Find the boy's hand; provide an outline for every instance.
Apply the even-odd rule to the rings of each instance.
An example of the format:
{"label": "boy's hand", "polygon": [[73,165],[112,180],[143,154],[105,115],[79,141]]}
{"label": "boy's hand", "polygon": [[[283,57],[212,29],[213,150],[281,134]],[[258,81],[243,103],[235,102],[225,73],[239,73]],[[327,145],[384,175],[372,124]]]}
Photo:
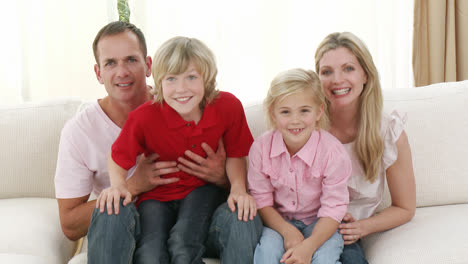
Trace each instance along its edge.
{"label": "boy's hand", "polygon": [[284,253],[280,261],[281,263],[290,264],[310,264],[314,253],[306,244],[302,242],[295,246],[295,247],[291,248]]}
{"label": "boy's hand", "polygon": [[107,203],[107,210],[109,216],[113,213],[112,204],[114,208],[116,216],[119,212],[120,200],[121,197],[124,198],[123,205],[125,206],[132,201],[132,195],[128,190],[126,186],[120,185],[122,186],[111,187],[107,188],[102,191],[97,199],[96,204],[96,208],[99,208],[101,213],[103,213]]}
{"label": "boy's hand", "polygon": [[237,203],[238,215],[238,220],[243,221],[253,220],[257,213],[256,203],[253,197],[245,191],[238,191],[231,189],[230,195],[227,200],[228,205],[232,212],[235,212]]}

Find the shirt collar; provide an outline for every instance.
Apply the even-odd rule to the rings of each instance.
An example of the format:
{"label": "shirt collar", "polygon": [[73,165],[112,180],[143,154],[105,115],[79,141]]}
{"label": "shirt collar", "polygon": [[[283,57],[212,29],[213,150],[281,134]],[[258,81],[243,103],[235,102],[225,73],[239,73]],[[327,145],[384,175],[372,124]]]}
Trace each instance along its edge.
{"label": "shirt collar", "polygon": [[[314,130],[311,135],[311,136],[304,146],[294,155],[298,157],[306,163],[309,167],[312,166],[316,154],[319,141],[320,137],[320,131]],[[279,156],[284,153],[289,156],[289,153],[284,142],[281,132],[275,130],[273,134],[272,145],[270,156],[272,158]]]}
{"label": "shirt collar", "polygon": [[[193,121],[188,122],[183,119],[177,112],[164,101],[161,106],[161,112],[163,116],[168,127],[172,129],[179,128],[187,125],[188,124],[195,125]],[[205,128],[210,127],[216,125],[217,112],[214,106],[213,107],[214,102],[213,101],[209,104],[205,105],[204,111],[203,111],[201,120],[196,126],[200,128]],[[160,103],[154,103],[159,104]]]}

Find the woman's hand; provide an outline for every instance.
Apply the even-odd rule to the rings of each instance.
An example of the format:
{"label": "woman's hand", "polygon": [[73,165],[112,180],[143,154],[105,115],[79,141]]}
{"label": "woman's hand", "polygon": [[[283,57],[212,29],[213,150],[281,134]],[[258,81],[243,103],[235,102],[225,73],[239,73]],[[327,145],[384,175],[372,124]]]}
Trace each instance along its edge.
{"label": "woman's hand", "polygon": [[253,220],[257,213],[257,209],[255,199],[245,191],[240,190],[240,192],[232,188],[230,194],[227,200],[228,205],[232,212],[235,212],[237,203],[238,217],[240,221],[244,221]]}
{"label": "woman's hand", "polygon": [[344,223],[339,225],[339,233],[342,234],[344,242],[345,245],[349,245],[354,243],[358,241],[361,237],[365,236],[365,234],[363,226],[361,221],[356,221],[353,216],[349,213],[346,213],[343,219]]}
{"label": "woman's hand", "polygon": [[113,211],[112,207],[113,205],[116,216],[119,212],[120,200],[121,197],[124,198],[123,205],[125,206],[132,201],[132,196],[125,185],[119,185],[121,186],[110,187],[102,191],[97,199],[96,204],[96,208],[99,208],[102,214],[107,205],[107,211],[108,215],[112,215]]}

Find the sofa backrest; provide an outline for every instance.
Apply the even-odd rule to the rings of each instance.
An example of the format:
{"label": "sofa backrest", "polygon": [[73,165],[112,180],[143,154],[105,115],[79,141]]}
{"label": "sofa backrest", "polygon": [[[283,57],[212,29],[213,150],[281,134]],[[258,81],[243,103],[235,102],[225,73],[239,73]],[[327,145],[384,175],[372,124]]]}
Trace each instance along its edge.
{"label": "sofa backrest", "polygon": [[[384,92],[384,111],[389,113],[395,108],[401,113],[406,113],[408,118],[405,126],[412,152],[414,170],[416,181],[416,189],[417,207],[464,203],[468,203],[468,173],[466,160],[468,156],[468,81],[442,83],[409,89],[389,90]],[[384,206],[390,204],[390,198],[387,191]]]}
{"label": "sofa backrest", "polygon": [[33,197],[46,197],[55,198],[54,179],[60,133],[66,121],[73,116],[81,102],[79,99],[69,98],[38,103],[29,103],[13,106],[0,106],[0,198]]}
{"label": "sofa backrest", "polygon": [[[468,156],[468,81],[436,84],[424,87],[388,90],[384,90],[384,112],[391,113],[395,108],[402,114],[407,114],[407,120],[405,128],[412,151],[413,163],[416,181],[417,193],[417,206],[419,207],[448,204],[468,203],[468,171],[465,167],[465,160]],[[249,126],[255,138],[266,130],[265,120],[261,103],[247,105],[245,109]],[[390,198],[387,187],[384,201],[379,209],[390,206]]]}

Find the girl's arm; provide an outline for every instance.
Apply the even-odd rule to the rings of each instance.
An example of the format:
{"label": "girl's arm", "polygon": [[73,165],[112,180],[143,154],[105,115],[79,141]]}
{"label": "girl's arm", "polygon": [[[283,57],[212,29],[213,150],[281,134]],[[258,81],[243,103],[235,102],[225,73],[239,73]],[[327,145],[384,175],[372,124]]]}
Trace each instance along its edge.
{"label": "girl's arm", "polygon": [[111,187],[108,188],[102,191],[98,198],[96,202],[96,208],[100,208],[100,212],[103,213],[107,203],[107,211],[109,215],[113,213],[112,207],[114,206],[115,214],[119,214],[120,198],[124,198],[123,205],[125,206],[132,201],[132,195],[128,189],[126,179],[127,171],[121,167],[113,160],[111,155],[109,155],[107,163],[110,177]]}
{"label": "girl's arm", "polygon": [[416,191],[411,152],[406,133],[403,131],[396,143],[398,153],[397,160],[386,171],[388,185],[392,201],[391,206],[383,210],[379,213],[369,218],[353,222],[339,225],[341,235],[342,234],[346,244],[351,244],[355,242],[360,238],[376,232],[384,231],[401,225],[411,220],[414,215],[416,206]]}
{"label": "girl's arm", "polygon": [[319,219],[313,229],[312,234],[301,243],[285,252],[280,262],[293,263],[310,263],[313,255],[315,251],[333,235],[336,231],[338,227],[339,223],[335,220],[329,217],[324,217]]}
{"label": "girl's arm", "polygon": [[304,241],[304,237],[300,231],[295,227],[283,219],[283,218],[272,206],[267,206],[259,209],[259,214],[262,219],[264,225],[274,230],[280,234],[283,238],[284,242],[284,247],[286,251],[294,247],[303,241]]}
{"label": "girl's arm", "polygon": [[236,158],[228,157],[226,160],[226,170],[228,178],[230,182],[231,186],[230,194],[228,198],[228,205],[233,213],[236,209],[236,205],[237,203],[238,215],[238,219],[246,221],[253,220],[256,215],[257,210],[255,201],[253,197],[247,193],[246,175],[247,173],[247,164],[246,157]]}

